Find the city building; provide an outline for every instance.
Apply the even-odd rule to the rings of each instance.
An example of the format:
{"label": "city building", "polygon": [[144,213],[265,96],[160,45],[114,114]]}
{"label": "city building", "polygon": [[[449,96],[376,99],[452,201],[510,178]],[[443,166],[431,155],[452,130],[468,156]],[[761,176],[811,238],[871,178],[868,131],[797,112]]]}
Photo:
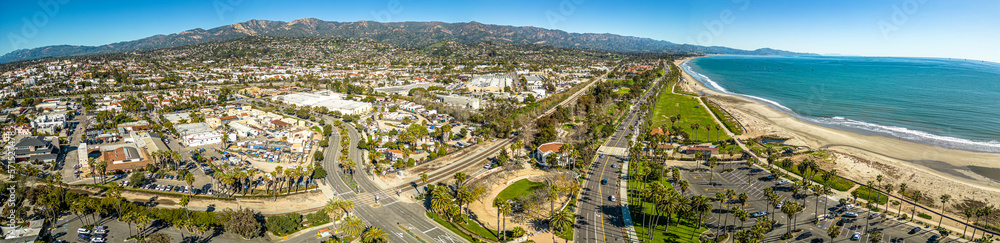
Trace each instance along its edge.
{"label": "city building", "polygon": [[100,160],[107,162],[106,172],[123,171],[131,171],[144,168],[149,164],[153,163],[146,149],[145,148],[137,147],[133,144],[127,144],[114,149],[102,152]]}
{"label": "city building", "polygon": [[480,109],[480,99],[468,97],[451,95],[437,95],[437,98],[442,102],[449,105],[468,108],[473,109]]}
{"label": "city building", "polygon": [[336,111],[346,115],[358,115],[370,112],[373,108],[373,104],[349,100],[344,99],[342,94],[330,92],[331,91],[316,91],[318,92],[306,93],[295,93],[286,95],[276,96],[272,99],[276,101],[281,101],[290,104],[294,104],[298,106],[323,107],[327,108],[330,111]]}
{"label": "city building", "polygon": [[472,78],[465,87],[470,91],[475,92],[499,92],[504,91],[504,87],[510,87],[514,86],[515,78],[514,76],[506,75],[477,75]]}
{"label": "city building", "polygon": [[212,129],[206,123],[192,123],[186,124],[174,125],[174,129],[179,133],[183,144],[190,147],[194,147],[206,145],[215,144],[222,142],[222,134],[219,132]]}
{"label": "city building", "polygon": [[16,144],[14,149],[15,161],[29,161],[33,163],[47,163],[56,161],[58,153],[58,142],[55,137],[50,137],[30,136],[22,139]]}

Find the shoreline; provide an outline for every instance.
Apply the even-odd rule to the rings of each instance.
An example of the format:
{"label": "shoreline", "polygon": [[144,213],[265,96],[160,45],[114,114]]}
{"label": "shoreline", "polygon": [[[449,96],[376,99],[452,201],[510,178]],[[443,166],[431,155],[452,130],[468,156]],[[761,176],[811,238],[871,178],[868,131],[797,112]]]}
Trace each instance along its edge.
{"label": "shoreline", "polygon": [[[930,196],[950,193],[957,199],[963,197],[976,200],[993,198],[1000,199],[1000,182],[974,172],[973,167],[1000,169],[1000,165],[991,162],[1000,160],[1000,154],[952,149],[877,135],[870,135],[818,125],[804,121],[761,102],[736,95],[722,93],[708,87],[681,68],[682,81],[678,86],[693,93],[701,93],[724,109],[733,114],[734,118],[748,130],[738,137],[743,139],[769,135],[792,138],[785,143],[816,149],[824,149],[844,154],[849,156],[839,156],[833,167],[860,181],[871,180],[878,174],[884,174],[890,177],[888,182],[893,184],[906,183],[912,185],[910,190],[943,191]],[[971,186],[974,192],[962,193],[942,188],[949,180],[957,183],[948,186]],[[857,166],[845,160],[855,161],[854,164],[868,164],[868,168],[852,168]],[[673,61],[679,67],[692,57]]]}

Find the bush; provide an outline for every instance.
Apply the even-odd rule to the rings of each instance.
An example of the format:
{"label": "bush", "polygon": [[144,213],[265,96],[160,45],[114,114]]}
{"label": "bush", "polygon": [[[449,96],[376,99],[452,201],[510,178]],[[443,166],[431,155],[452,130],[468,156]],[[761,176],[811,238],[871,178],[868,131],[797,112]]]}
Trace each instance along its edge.
{"label": "bush", "polygon": [[288,234],[297,230],[301,224],[302,220],[302,215],[295,213],[289,213],[291,214],[280,215],[268,217],[266,221],[266,227],[268,231],[276,235],[281,236]]}
{"label": "bush", "polygon": [[916,216],[926,219],[932,219],[932,216],[928,215],[924,213],[920,213]]}

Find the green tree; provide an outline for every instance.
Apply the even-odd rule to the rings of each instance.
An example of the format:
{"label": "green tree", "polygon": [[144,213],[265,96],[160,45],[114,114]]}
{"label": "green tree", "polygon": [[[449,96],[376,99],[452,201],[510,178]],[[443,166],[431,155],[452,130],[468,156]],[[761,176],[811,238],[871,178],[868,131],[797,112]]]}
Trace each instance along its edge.
{"label": "green tree", "polygon": [[369,227],[362,235],[361,242],[366,243],[373,243],[388,242],[388,236],[381,228],[377,227]]}

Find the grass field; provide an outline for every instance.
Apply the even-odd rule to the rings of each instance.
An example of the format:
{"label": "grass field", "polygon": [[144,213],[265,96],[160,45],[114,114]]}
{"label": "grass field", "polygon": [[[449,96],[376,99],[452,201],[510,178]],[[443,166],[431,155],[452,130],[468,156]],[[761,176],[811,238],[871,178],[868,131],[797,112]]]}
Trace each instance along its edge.
{"label": "grass field", "polygon": [[450,230],[465,239],[469,242],[476,242],[474,237],[467,234],[463,231],[458,229],[457,227],[461,227],[482,237],[490,240],[497,241],[497,231],[493,230],[486,229],[482,227],[478,224],[469,220],[466,224],[462,224],[454,223],[440,217],[437,213],[433,212],[427,212],[426,215],[439,224]]}
{"label": "grass field", "polygon": [[625,95],[629,93],[630,92],[630,88],[629,88],[625,87],[627,88],[622,88],[615,91],[617,93],[621,95]]}
{"label": "grass field", "polygon": [[867,186],[863,186],[858,188],[851,192],[852,196],[857,196],[858,199],[862,199],[869,200],[869,196],[871,196],[870,200],[879,204],[883,204],[887,203],[888,199],[885,195],[877,191],[869,190]]}
{"label": "grass field", "polygon": [[512,184],[499,193],[493,202],[500,202],[510,200],[514,200],[523,195],[526,195],[536,190],[545,186],[545,183],[537,182],[533,182],[527,179],[524,179],[517,181]]}
{"label": "grass field", "polygon": [[[657,106],[654,108],[652,120],[652,127],[662,127],[669,128],[671,124],[669,117],[680,114],[682,118],[673,125],[679,127],[691,136],[693,141],[709,141],[726,140],[730,137],[720,130],[715,130],[716,124],[712,115],[704,108],[696,98],[678,94],[671,93],[665,90],[659,94]],[[691,127],[692,124],[698,124],[701,126],[698,131],[694,131]],[[711,126],[710,132],[705,128]]]}
{"label": "grass field", "polygon": [[[664,215],[660,218],[656,228],[653,232],[653,240],[647,242],[690,242],[695,243],[699,242],[697,236],[708,229],[704,227],[694,229],[696,221],[682,217],[675,214],[670,220],[670,226],[665,232],[663,229],[667,224],[668,217]],[[650,202],[642,202],[642,212],[639,211],[640,207],[636,204],[630,206],[630,211],[636,232],[640,236],[649,234],[652,224],[648,225],[644,224],[643,219],[650,216],[655,217],[656,213],[654,204]],[[630,179],[628,186],[634,189],[647,185],[648,183]],[[672,186],[667,180],[667,176],[663,176],[659,182],[667,188],[672,190]],[[637,163],[630,163],[630,174],[642,166]],[[633,203],[639,200],[631,199]],[[692,234],[696,235],[692,241]],[[634,196],[630,194],[630,197]]]}

